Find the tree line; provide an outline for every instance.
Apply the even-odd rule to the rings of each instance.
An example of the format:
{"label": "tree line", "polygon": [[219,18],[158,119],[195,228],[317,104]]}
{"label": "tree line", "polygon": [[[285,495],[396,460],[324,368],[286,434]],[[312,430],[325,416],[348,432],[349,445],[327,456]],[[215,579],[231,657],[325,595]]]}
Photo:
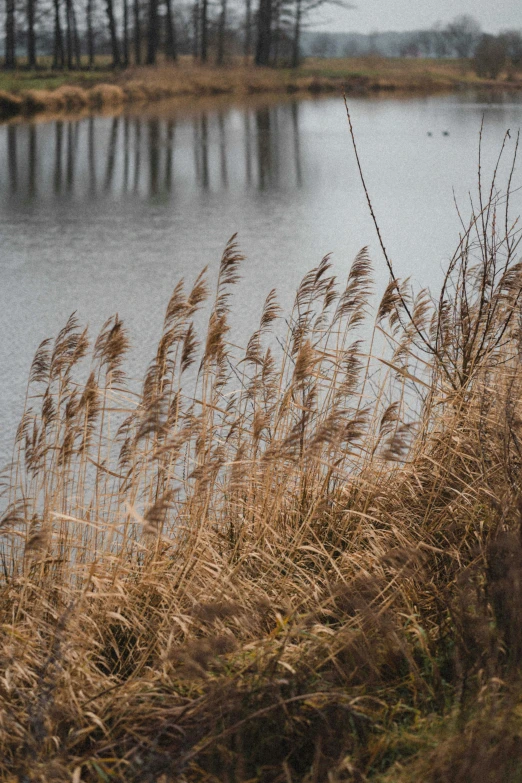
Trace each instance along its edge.
{"label": "tree line", "polygon": [[497,35],[483,33],[477,21],[472,16],[464,15],[456,18],[445,27],[438,26],[426,31],[421,31],[412,36],[409,47],[403,54],[443,57],[452,56],[465,59],[472,58],[475,70],[479,76],[496,79],[505,68],[519,69],[522,65],[522,33],[517,30],[506,31]]}
{"label": "tree line", "polygon": [[4,0],[4,68],[12,69],[22,64],[33,70],[50,58],[53,69],[95,68],[97,55],[106,55],[114,68],[145,64],[154,65],[160,54],[173,63],[182,54],[189,54],[203,63],[211,60],[220,66],[228,54],[241,55],[261,66],[274,65],[282,63],[295,67],[299,64],[302,28],[311,12],[323,4],[348,5],[344,0],[259,0],[254,7],[253,0],[197,0],[181,4],[172,0]]}
{"label": "tree line", "polygon": [[478,75],[496,79],[500,72],[506,68],[518,69],[522,67],[522,33],[518,30],[510,30],[497,35],[491,35],[483,32],[477,21],[470,15],[460,15],[445,25],[437,24],[429,29],[398,33],[396,32],[372,33],[367,35],[353,34],[310,33],[305,35],[304,48],[305,54],[320,57],[379,55],[393,57],[455,58],[472,60]]}

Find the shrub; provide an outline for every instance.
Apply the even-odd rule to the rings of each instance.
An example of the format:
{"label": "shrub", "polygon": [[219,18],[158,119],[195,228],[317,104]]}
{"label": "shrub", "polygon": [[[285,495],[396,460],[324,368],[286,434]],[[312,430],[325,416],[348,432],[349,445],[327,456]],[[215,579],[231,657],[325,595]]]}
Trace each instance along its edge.
{"label": "shrub", "polygon": [[475,51],[474,62],[475,73],[480,77],[485,78],[497,79],[504,68],[507,60],[507,45],[503,36],[496,36],[484,34],[481,38]]}

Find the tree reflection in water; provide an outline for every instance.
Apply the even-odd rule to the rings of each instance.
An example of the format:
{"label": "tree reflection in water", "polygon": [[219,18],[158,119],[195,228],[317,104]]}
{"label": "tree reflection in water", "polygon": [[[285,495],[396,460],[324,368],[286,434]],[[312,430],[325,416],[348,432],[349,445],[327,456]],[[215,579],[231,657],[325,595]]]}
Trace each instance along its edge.
{"label": "tree reflection in water", "polygon": [[90,200],[102,196],[165,199],[172,195],[177,178],[185,184],[190,180],[203,192],[217,192],[240,186],[266,191],[285,185],[301,187],[303,180],[299,124],[299,104],[290,102],[283,105],[224,109],[216,111],[201,110],[187,117],[154,115],[102,117],[34,123],[7,124],[0,128],[0,162],[7,173],[7,190],[0,189],[0,198],[6,194],[30,201],[38,198],[63,197]]}

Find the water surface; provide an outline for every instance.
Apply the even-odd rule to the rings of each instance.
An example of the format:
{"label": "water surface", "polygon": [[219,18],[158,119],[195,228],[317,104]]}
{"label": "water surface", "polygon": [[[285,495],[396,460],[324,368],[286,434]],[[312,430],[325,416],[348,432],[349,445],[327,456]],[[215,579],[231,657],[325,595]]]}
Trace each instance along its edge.
{"label": "water surface", "polygon": [[[0,331],[0,461],[7,459],[32,356],[42,338],[55,334],[73,310],[94,332],[115,311],[126,320],[134,347],[131,371],[137,375],[152,355],[170,292],[180,276],[191,281],[205,264],[215,270],[226,241],[236,231],[246,256],[244,278],[236,293],[235,330],[242,335],[255,326],[264,297],[274,285],[280,290],[282,303],[288,305],[301,275],[331,251],[336,271],[343,278],[360,247],[369,244],[380,288],[388,281],[355,165],[342,100],[331,99],[290,101],[184,109],[166,103],[124,116],[17,123],[0,126]],[[364,170],[385,241],[399,274],[436,287],[444,264],[458,241],[459,223],[453,204],[453,190],[467,215],[467,195],[476,183],[478,134],[484,116],[483,167],[488,177],[506,128],[519,129],[522,105],[519,96],[467,94],[403,99],[355,99],[350,102]]]}

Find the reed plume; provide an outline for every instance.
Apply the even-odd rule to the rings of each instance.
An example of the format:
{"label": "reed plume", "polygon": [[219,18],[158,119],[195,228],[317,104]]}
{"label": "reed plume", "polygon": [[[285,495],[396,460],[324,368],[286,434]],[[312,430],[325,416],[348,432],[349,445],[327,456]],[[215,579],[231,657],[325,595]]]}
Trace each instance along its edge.
{"label": "reed plume", "polygon": [[[392,276],[372,320],[373,274],[367,249],[358,254],[342,287],[336,282],[328,256],[302,279],[291,311],[283,318],[273,290],[261,309],[258,327],[241,350],[230,342],[229,314],[243,259],[234,236],[223,251],[213,299],[203,272],[190,290],[178,283],[168,303],[157,349],[138,388],[124,373],[129,340],[119,317],[109,319],[92,345],[73,315],[55,340],[41,342],[31,368],[26,408],[17,431],[0,526],[0,775],[7,780],[72,781],[364,781],[519,781],[522,733],[519,719],[521,642],[520,564],[522,424],[518,413],[522,391],[520,363],[522,275],[516,227],[499,213],[510,205],[492,189],[478,204],[449,264],[439,297]],[[198,326],[203,315],[208,319],[205,335]]]}

